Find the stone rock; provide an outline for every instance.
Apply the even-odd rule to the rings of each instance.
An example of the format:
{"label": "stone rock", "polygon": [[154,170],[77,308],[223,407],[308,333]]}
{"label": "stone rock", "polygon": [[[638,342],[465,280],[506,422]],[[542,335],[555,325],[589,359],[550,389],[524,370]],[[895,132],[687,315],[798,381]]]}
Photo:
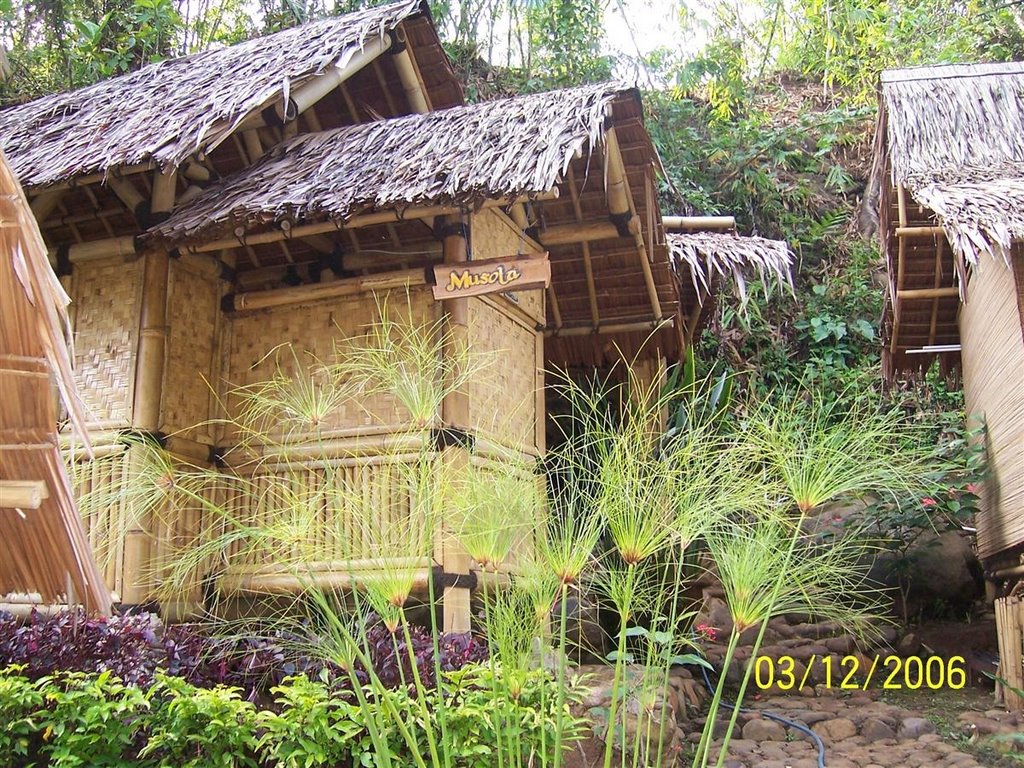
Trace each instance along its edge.
{"label": "stone rock", "polygon": [[826,639],[825,644],[828,649],[833,652],[844,655],[852,652],[855,646],[855,642],[853,637],[849,635],[843,635],[838,637]]}
{"label": "stone rock", "polygon": [[899,655],[906,657],[917,655],[921,648],[921,641],[915,633],[911,632],[903,636],[897,645],[896,650]]}
{"label": "stone rock", "polygon": [[930,734],[934,734],[936,730],[935,724],[925,718],[915,717],[906,717],[900,723],[897,732],[898,736],[903,739],[916,739],[923,735]]}
{"label": "stone rock", "polygon": [[[939,533],[925,533],[913,544],[907,554],[909,569],[908,596],[905,608],[908,615],[914,615],[936,604],[941,604],[948,610],[965,610],[983,593],[983,571],[975,553],[967,539],[956,530]],[[886,553],[876,558],[869,577],[886,587],[899,587],[897,575],[901,569],[896,569],[892,554]]]}
{"label": "stone rock", "polygon": [[865,720],[861,727],[861,735],[869,742],[876,742],[895,738],[896,734],[894,729],[883,721],[876,718],[870,718]]}
{"label": "stone rock", "polygon": [[715,629],[719,638],[727,638],[733,628],[733,623],[730,611],[724,599],[716,596],[707,596],[703,606],[694,621],[694,625],[704,624]]}
{"label": "stone rock", "polygon": [[[601,623],[602,618],[600,608],[596,602],[571,594],[566,601],[566,639],[570,657],[578,664],[596,664],[603,661],[609,649],[608,644],[609,635]],[[561,603],[556,603],[552,611],[552,616],[561,617]]]}
{"label": "stone rock", "polygon": [[744,726],[742,731],[743,739],[759,742],[768,741],[785,741],[786,737],[786,729],[780,724],[770,720],[762,719],[753,719]]}
{"label": "stone rock", "polygon": [[816,724],[814,729],[817,734],[829,743],[849,738],[857,735],[857,729],[854,723],[850,720],[846,718],[837,718],[829,720],[825,720]]}

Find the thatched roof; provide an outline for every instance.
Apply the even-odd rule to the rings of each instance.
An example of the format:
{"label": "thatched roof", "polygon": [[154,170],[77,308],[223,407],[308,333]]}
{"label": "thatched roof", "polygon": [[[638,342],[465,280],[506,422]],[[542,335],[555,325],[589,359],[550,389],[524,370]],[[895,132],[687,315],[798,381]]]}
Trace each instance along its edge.
{"label": "thatched roof", "polygon": [[512,98],[303,135],[273,150],[250,168],[210,188],[151,231],[152,236],[179,244],[223,234],[236,228],[298,220],[327,219],[343,221],[365,210],[398,208],[427,203],[471,206],[484,200],[544,193],[555,188],[575,156],[588,145],[596,146],[604,133],[606,110],[619,91],[605,84]]}
{"label": "thatched roof", "polygon": [[955,252],[968,264],[976,264],[983,253],[1005,259],[1013,238],[1024,238],[1024,63],[932,67],[884,72],[881,78],[881,92],[892,180],[906,187],[918,203],[934,211]]}
{"label": "thatched roof", "polygon": [[402,1],[304,25],[228,47],[155,63],[139,70],[71,92],[50,96],[0,112],[0,147],[11,159],[12,167],[24,185],[39,186],[113,168],[151,162],[161,166],[176,166],[198,150],[216,147],[245,117],[286,100],[290,92],[334,63],[347,61],[370,40],[396,28],[401,22],[429,12],[421,0]]}
{"label": "thatched roof", "polygon": [[706,232],[668,233],[666,237],[672,261],[678,273],[685,270],[698,299],[709,294],[718,278],[728,278],[739,295],[741,302],[745,303],[748,297],[747,280],[754,278],[761,282],[766,292],[775,284],[781,289],[793,290],[792,266],[794,257],[786,242],[759,237],[743,236],[732,233]]}
{"label": "thatched roof", "polygon": [[[957,315],[961,301],[967,299],[970,270],[976,267],[1002,269],[1009,261],[1014,242],[1024,239],[1024,63],[924,67],[884,72],[881,77],[878,134],[876,141],[876,173],[891,175],[881,179],[880,230],[889,268],[890,288],[883,323],[886,373],[927,369],[937,355],[920,350],[945,349],[939,356],[944,370],[953,370],[959,365]],[[993,266],[981,265],[982,260],[993,260]],[[900,189],[905,191],[902,205],[899,200]]]}
{"label": "thatched roof", "polygon": [[75,504],[57,441],[55,408],[51,394],[51,377],[55,379],[74,427],[86,441],[85,422],[73,384],[70,356],[65,338],[69,328],[66,306],[69,301],[47,260],[46,249],[26,199],[0,152],[0,316],[0,379],[3,383],[0,408],[0,484],[15,482],[42,483],[46,493],[35,509],[0,508],[0,538],[4,543],[4,555],[0,560],[0,595],[11,592],[37,593],[50,602],[65,597],[69,583],[88,610],[110,613],[110,598],[92,556]]}

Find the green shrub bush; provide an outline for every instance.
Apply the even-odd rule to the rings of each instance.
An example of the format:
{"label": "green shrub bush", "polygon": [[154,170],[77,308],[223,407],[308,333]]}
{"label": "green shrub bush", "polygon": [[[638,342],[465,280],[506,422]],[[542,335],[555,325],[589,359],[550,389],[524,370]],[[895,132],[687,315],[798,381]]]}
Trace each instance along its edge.
{"label": "green shrub bush", "polygon": [[[179,678],[161,675],[147,688],[129,686],[110,674],[65,673],[30,681],[17,666],[0,672],[0,768],[59,768],[83,766],[121,766],[125,768],[301,768],[355,766],[412,765],[414,761],[408,743],[396,727],[378,729],[378,743],[388,754],[384,758],[370,736],[368,723],[400,719],[419,737],[425,732],[421,708],[410,690],[391,691],[386,702],[369,698],[365,706],[338,697],[324,683],[299,675],[274,688],[275,708],[261,710],[240,697],[238,688],[198,688]],[[515,738],[524,761],[536,762],[542,751],[551,762],[557,716],[556,682],[546,670],[531,670],[518,697],[501,696],[500,687],[488,665],[474,664],[445,675],[442,683],[451,725],[453,764],[463,768],[486,768],[494,764],[498,738]],[[583,737],[584,721],[563,712],[564,743]],[[582,696],[579,688],[570,686],[564,703],[578,702]]]}

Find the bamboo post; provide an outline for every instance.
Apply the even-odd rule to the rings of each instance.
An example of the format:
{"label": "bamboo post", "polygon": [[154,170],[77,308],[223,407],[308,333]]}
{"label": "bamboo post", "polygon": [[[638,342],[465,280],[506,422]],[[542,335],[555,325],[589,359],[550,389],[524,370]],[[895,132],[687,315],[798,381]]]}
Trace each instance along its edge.
{"label": "bamboo post", "polygon": [[[442,572],[446,575],[443,593],[443,629],[447,632],[465,632],[470,630],[471,617],[470,600],[470,558],[447,531],[441,531]],[[449,347],[444,354],[462,355],[469,349],[469,298],[457,298],[443,301],[448,325]],[[467,261],[467,234],[465,218],[461,216],[446,217],[443,244],[443,255],[445,264],[453,264]],[[463,389],[448,393],[442,404],[442,421],[444,428],[469,429],[469,394]],[[467,446],[461,445],[444,448],[442,471],[454,476],[463,471],[470,461]]]}
{"label": "bamboo post", "polygon": [[[167,308],[169,273],[169,254],[165,249],[147,251],[143,256],[143,281],[136,360],[134,399],[132,413],[132,427],[145,432],[157,432],[160,426],[161,408],[167,334]],[[144,603],[148,598],[150,588],[148,572],[152,558],[151,520],[133,514],[130,529],[125,533],[123,583],[121,593],[123,602],[130,605]],[[155,172],[150,209],[154,217],[169,213],[173,206],[176,186],[176,172],[165,173]]]}
{"label": "bamboo post", "polygon": [[[615,218],[629,215],[629,222],[637,220],[635,204],[630,191],[624,162],[614,126],[609,127],[605,135],[606,194],[610,215]],[[656,320],[661,320],[663,313],[651,266],[651,260],[639,226],[632,233],[634,238],[653,315]]]}
{"label": "bamboo post", "polygon": [[409,107],[415,113],[425,113],[431,110],[418,68],[409,51],[404,30],[400,27],[392,33],[395,41],[392,58],[404,90]]}
{"label": "bamboo post", "polygon": [[[905,278],[905,260],[906,246],[904,237],[898,237],[896,292],[893,296],[893,323],[890,347],[890,353],[895,353],[898,342],[902,310],[899,293],[903,290]],[[898,222],[897,235],[900,228],[906,227],[907,223],[905,188],[901,184],[896,187],[898,210]]]}

